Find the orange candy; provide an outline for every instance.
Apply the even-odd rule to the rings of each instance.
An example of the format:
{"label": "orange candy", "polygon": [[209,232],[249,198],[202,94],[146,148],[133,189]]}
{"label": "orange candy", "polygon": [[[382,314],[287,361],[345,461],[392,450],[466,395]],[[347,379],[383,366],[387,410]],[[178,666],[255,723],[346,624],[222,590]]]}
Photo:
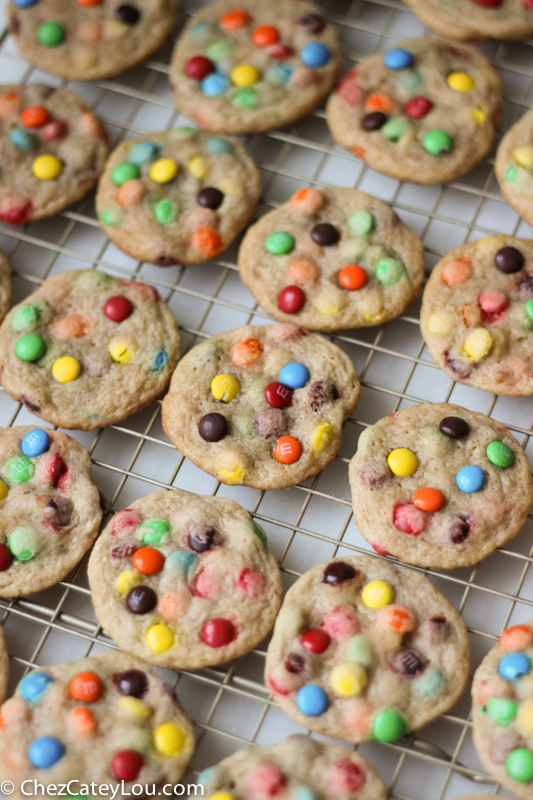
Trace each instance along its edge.
{"label": "orange candy", "polygon": [[243,27],[248,24],[249,16],[245,11],[239,10],[234,10],[227,12],[219,19],[221,28],[228,30],[235,30]]}
{"label": "orange candy", "polygon": [[409,609],[400,605],[390,605],[383,608],[380,615],[380,621],[400,634],[404,634],[414,630],[416,623],[415,617]]}
{"label": "orange candy", "polygon": [[89,43],[101,40],[104,34],[104,29],[102,25],[97,23],[87,21],[80,24],[77,29],[77,38],[84,42]]}
{"label": "orange candy", "polygon": [[324,201],[323,195],[317,189],[311,188],[305,188],[295,192],[291,198],[291,204],[294,210],[309,215],[317,213],[323,205]]}
{"label": "orange candy", "polygon": [[8,92],[0,96],[0,118],[5,118],[18,113],[20,106],[20,96],[13,92]]}
{"label": "orange candy", "polygon": [[439,510],[445,503],[445,498],[442,492],[436,489],[427,486],[416,491],[413,497],[414,505],[420,510],[428,512],[434,512]]}
{"label": "orange candy", "polygon": [[77,3],[82,7],[91,7],[99,4],[103,1],[101,0],[76,0]]}
{"label": "orange candy", "polygon": [[528,625],[523,624],[510,627],[501,635],[499,642],[499,646],[512,651],[520,651],[531,645],[533,641],[533,631]]}
{"label": "orange candy", "polygon": [[307,259],[298,259],[290,263],[287,274],[288,284],[294,284],[298,286],[311,286],[317,283],[320,277],[320,271],[317,265],[313,262]]}
{"label": "orange candy", "polygon": [[388,94],[381,92],[370,94],[365,103],[365,110],[367,113],[377,111],[381,111],[385,113],[393,113],[395,106],[393,99]]}
{"label": "orange candy", "polygon": [[66,340],[83,337],[91,333],[92,329],[92,324],[88,318],[83,314],[79,313],[66,318],[60,319],[55,322],[53,326],[54,333],[59,339]]}
{"label": "orange candy", "polygon": [[232,349],[232,362],[237,366],[243,368],[251,367],[260,357],[264,349],[263,343],[256,339],[250,338],[236,343]]}
{"label": "orange candy", "polygon": [[90,736],[96,731],[97,725],[96,721],[92,713],[86,707],[78,706],[70,710],[70,719],[76,733],[80,735]]}
{"label": "orange candy", "polygon": [[29,128],[40,127],[44,126],[49,120],[49,113],[43,106],[29,106],[21,113],[21,121],[23,125]]}
{"label": "orange candy", "polygon": [[441,280],[448,286],[455,286],[466,282],[472,276],[472,267],[470,259],[464,256],[449,262],[443,266],[441,273]]}
{"label": "orange candy", "polygon": [[190,604],[190,597],[179,593],[168,593],[159,598],[157,609],[158,611],[165,620],[172,621],[176,621],[186,613]]}
{"label": "orange candy", "polygon": [[368,280],[368,276],[365,270],[358,265],[348,265],[341,270],[338,277],[339,283],[345,288],[352,291],[361,289],[365,286]]}
{"label": "orange candy", "polygon": [[252,40],[255,45],[259,47],[266,47],[277,42],[279,39],[279,31],[274,26],[268,25],[262,25],[254,29],[252,36]]}
{"label": "orange candy", "polygon": [[123,184],[118,190],[116,194],[116,200],[122,207],[132,207],[138,204],[145,194],[145,189],[143,183],[137,179],[130,179]]}
{"label": "orange candy", "polygon": [[79,673],[72,678],[69,687],[70,694],[73,699],[85,702],[94,702],[100,698],[103,690],[102,682],[96,673],[89,671]]}
{"label": "orange candy", "polygon": [[300,459],[303,450],[301,442],[294,437],[289,435],[286,435],[279,438],[276,443],[273,454],[277,461],[284,464],[292,464],[296,462]]}
{"label": "orange candy", "polygon": [[215,230],[209,227],[202,227],[192,233],[191,242],[194,249],[207,259],[217,256],[223,249],[223,243],[221,238]]}
{"label": "orange candy", "polygon": [[143,547],[133,553],[132,560],[133,565],[140,573],[149,575],[160,572],[163,568],[165,559],[162,553],[157,549],[150,547]]}

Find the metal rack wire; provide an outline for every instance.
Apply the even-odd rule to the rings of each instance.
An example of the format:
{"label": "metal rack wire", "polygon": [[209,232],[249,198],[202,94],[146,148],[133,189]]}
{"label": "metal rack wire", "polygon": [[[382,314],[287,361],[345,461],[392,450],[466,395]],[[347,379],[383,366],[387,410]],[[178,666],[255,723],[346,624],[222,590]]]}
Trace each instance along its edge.
{"label": "metal rack wire", "polygon": [[[98,432],[73,434],[91,453],[96,481],[116,512],[150,491],[175,487],[232,497],[246,507],[266,530],[288,587],[304,570],[335,554],[369,551],[353,522],[346,469],[361,430],[386,414],[414,403],[451,401],[488,414],[508,425],[532,459],[533,404],[531,399],[500,398],[450,382],[433,364],[419,334],[417,305],[401,318],[381,327],[330,337],[352,356],[363,386],[361,402],[346,426],[339,458],[316,478],[290,490],[266,492],[221,485],[185,460],[165,437],[160,423],[160,400],[122,424]],[[491,158],[473,172],[444,186],[424,187],[403,184],[375,173],[331,142],[323,110],[287,129],[251,138],[247,143],[263,174],[263,211],[282,203],[295,189],[305,184],[353,186],[388,201],[425,242],[428,269],[451,247],[486,234],[504,233],[533,238],[533,231],[501,200]],[[213,333],[268,319],[238,279],[234,246],[218,261],[200,267],[163,269],[131,260],[114,248],[100,232],[91,196],[54,219],[14,229],[0,224],[0,246],[12,260],[17,303],[51,274],[71,269],[98,267],[117,275],[137,275],[156,284],[180,322],[184,350]],[[196,724],[198,744],[190,776],[244,745],[276,741],[299,729],[272,702],[262,680],[265,646],[225,667],[193,673],[163,672]],[[360,750],[377,765],[393,796],[402,800],[436,800],[474,791],[498,791],[482,771],[471,742],[469,691],[451,712],[399,745],[366,744]],[[113,646],[94,618],[84,562],[64,581],[40,595],[0,603],[11,657],[11,690],[28,668],[80,657]],[[474,569],[425,572],[462,614],[470,630],[473,670],[507,625],[533,618],[532,519],[517,538]],[[108,126],[114,144],[128,136],[178,125],[183,121],[173,108],[167,85],[171,42],[153,60],[115,80],[73,85]],[[324,6],[342,35],[347,68],[360,58],[404,38],[423,35],[423,26],[396,0],[329,0]],[[532,41],[512,44],[488,43],[481,48],[500,70],[506,87],[500,135],[533,103],[533,45]],[[4,83],[43,81],[55,85],[59,83],[23,62],[0,22],[0,80]],[[36,417],[1,393],[0,422],[2,426],[33,423]],[[190,0],[183,0],[176,36],[187,15],[199,7]]]}

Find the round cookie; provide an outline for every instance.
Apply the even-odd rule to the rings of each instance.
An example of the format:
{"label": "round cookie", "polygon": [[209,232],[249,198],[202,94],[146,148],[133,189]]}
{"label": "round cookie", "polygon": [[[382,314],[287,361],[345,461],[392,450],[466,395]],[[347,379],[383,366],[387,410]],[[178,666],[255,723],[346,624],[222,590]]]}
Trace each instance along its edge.
{"label": "round cookie", "polygon": [[15,787],[12,797],[22,800],[24,782],[37,780],[46,787],[71,781],[68,791],[86,782],[121,789],[139,795],[138,790],[131,791],[132,784],[154,785],[176,784],[184,773],[194,748],[194,734],[191,722],[176,700],[170,687],[142,660],[121,652],[106,652],[72,662],[43,667],[29,673],[19,684],[15,695],[1,707],[0,756],[2,780],[12,781]]}
{"label": "round cookie", "polygon": [[240,276],[255,298],[270,315],[282,321],[292,320],[309,330],[332,332],[384,323],[400,315],[416,299],[422,283],[424,271],[424,249],[421,241],[386,204],[366,194],[350,188],[322,189],[306,188],[296,192],[289,201],[264,216],[248,230],[239,251]]}
{"label": "round cookie", "polygon": [[502,40],[526,39],[533,34],[533,3],[529,0],[404,0],[410,9],[426,27],[443,36],[465,41],[479,42],[491,37]]}
{"label": "round cookie", "polygon": [[140,282],[115,278],[97,270],[82,270],[62,273],[47,279],[41,287],[12,309],[0,329],[0,368],[2,385],[9,396],[25,404],[29,410],[53,424],[67,429],[92,430],[120,422],[151,403],[166,386],[179,357],[180,340],[177,325],[171,312],[154,287]]}
{"label": "round cookie", "polygon": [[8,260],[0,250],[0,324],[10,309],[12,297],[12,279],[10,265]]}
{"label": "round cookie", "polygon": [[70,0],[11,0],[8,6],[10,29],[22,56],[33,65],[51,74],[70,81],[97,80],[113,77],[143,62],[161,47],[173,29],[179,0],[146,0],[123,3],[119,0],[78,0],[74,3]]}
{"label": "round cookie", "polygon": [[16,597],[43,590],[61,581],[81,559],[96,539],[102,518],[104,501],[93,481],[91,460],[85,448],[65,433],[50,429],[40,429],[33,426],[17,426],[0,430],[0,509],[2,517],[2,534],[0,538],[0,597]]}
{"label": "round cookie", "polygon": [[368,761],[358,753],[343,746],[322,743],[302,735],[295,735],[275,744],[240,750],[199,775],[198,783],[203,786],[208,797],[223,800],[263,800],[274,797],[281,797],[292,800],[386,800],[387,796],[385,786]]}
{"label": "round cookie", "polygon": [[421,312],[421,332],[434,362],[453,380],[499,395],[528,396],[533,394],[533,241],[504,236],[482,238],[454,249],[435,266],[424,290]]}
{"label": "round cookie", "polygon": [[374,557],[352,556],[342,559],[333,559],[315,567],[301,576],[286,594],[267,653],[265,677],[277,703],[297,723],[327,736],[356,743],[372,739],[384,742],[392,742],[432,720],[450,708],[460,695],[468,675],[469,649],[466,629],[459,614],[428,580],[418,573]]}
{"label": "round cookie", "polygon": [[260,489],[272,489],[293,486],[315,475],[332,461],[340,447],[343,423],[356,407],[360,392],[360,385],[351,360],[342,350],[319,336],[310,334],[292,323],[280,323],[273,326],[245,326],[233,331],[222,333],[194,347],[181,361],[174,374],[162,407],[162,419],[165,432],[181,453],[202,469],[227,485],[241,484]]}
{"label": "round cookie", "polygon": [[518,797],[530,800],[533,796],[533,675],[531,669],[533,653],[533,622],[511,626],[502,634],[497,645],[490,650],[474,674],[472,693],[473,740],[480,760],[494,780]]}
{"label": "round cookie", "polygon": [[338,75],[342,61],[340,45],[334,30],[314,5],[300,0],[271,0],[267,3],[258,3],[254,0],[221,0],[210,5],[190,20],[179,40],[173,55],[170,71],[170,83],[174,101],[179,110],[202,128],[219,133],[251,134],[280,128],[311,113],[329,93]]}
{"label": "round cookie", "polygon": [[119,647],[160,667],[176,669],[197,669],[229,661],[253,649],[270,630],[280,605],[281,583],[278,563],[267,547],[265,534],[244,509],[232,500],[219,497],[204,497],[179,490],[152,493],[115,515],[100,537],[91,555],[88,572],[94,606],[98,619]]}
{"label": "round cookie", "polygon": [[390,415],[364,430],[359,439],[358,448],[350,463],[349,471],[355,521],[360,532],[378,553],[396,557],[405,562],[426,567],[451,568],[474,565],[515,536],[525,523],[533,497],[533,483],[525,453],[504,426],[479,413],[449,404],[423,404],[412,406]]}
{"label": "round cookie", "polygon": [[85,196],[95,185],[108,153],[108,135],[100,122],[81,99],[71,91],[34,84],[0,86],[0,170],[2,177],[0,185],[0,221],[15,225],[52,216]]}
{"label": "round cookie", "polygon": [[495,166],[496,175],[503,195],[507,201],[520,215],[528,224],[533,225],[533,110],[530,110],[507,132],[501,141],[497,151]]}
{"label": "round cookie", "polygon": [[495,119],[501,103],[501,79],[488,60],[473,48],[443,39],[429,37],[410,40],[401,47],[366,58],[348,73],[328,101],[327,118],[331,133],[336,142],[354,153],[373,169],[397,179],[423,184],[431,184],[451,180],[473,168],[485,158],[493,141]]}
{"label": "round cookie", "polygon": [[3,702],[7,692],[9,676],[9,657],[3,627],[0,625],[0,702]]}
{"label": "round cookie", "polygon": [[221,254],[253,217],[260,195],[261,184],[258,169],[241,144],[235,139],[216,137],[189,127],[182,127],[169,131],[151,134],[122,142],[111,154],[99,183],[96,204],[101,225],[113,243],[133,258],[165,266],[176,264],[188,265],[206,261]]}

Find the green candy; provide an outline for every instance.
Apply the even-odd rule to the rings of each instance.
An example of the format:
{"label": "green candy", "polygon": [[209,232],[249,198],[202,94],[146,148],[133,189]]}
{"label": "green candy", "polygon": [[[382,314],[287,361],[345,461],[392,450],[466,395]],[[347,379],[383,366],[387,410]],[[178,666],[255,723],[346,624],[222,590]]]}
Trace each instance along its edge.
{"label": "green candy", "polygon": [[120,187],[129,180],[136,179],[140,177],[140,171],[137,165],[130,163],[121,163],[114,168],[112,172],[112,180],[114,184]]}
{"label": "green candy", "polygon": [[393,709],[388,709],[377,714],[374,720],[373,729],[373,738],[379,741],[390,743],[396,741],[407,733],[408,728],[407,723],[403,716],[397,711]]}
{"label": "green candy", "polygon": [[6,464],[6,468],[7,482],[10,484],[18,484],[27,482],[34,475],[35,467],[32,461],[26,456],[17,455],[8,460]]}
{"label": "green candy", "polygon": [[51,21],[41,24],[37,30],[37,39],[40,44],[46,47],[55,47],[62,43],[65,38],[66,32],[64,27],[60,23]]}
{"label": "green candy", "polygon": [[435,130],[427,133],[424,137],[423,142],[423,146],[426,151],[432,155],[438,156],[447,154],[453,149],[453,140],[448,134],[442,131]]}
{"label": "green candy", "polygon": [[363,635],[355,635],[348,641],[347,646],[348,658],[352,661],[368,669],[373,664],[374,658],[374,654],[373,649],[368,639]]}
{"label": "green candy", "polygon": [[522,783],[530,783],[533,779],[533,752],[527,748],[519,748],[512,751],[507,758],[506,763],[506,769],[509,776],[515,780]]}
{"label": "green candy", "polygon": [[152,544],[159,544],[163,539],[166,534],[170,532],[171,528],[170,524],[163,520],[149,520],[141,525],[139,529],[143,535],[142,538],[143,543],[147,545]]}
{"label": "green candy", "polygon": [[381,127],[381,132],[386,139],[390,141],[397,142],[407,130],[409,125],[408,121],[402,118],[391,118]]}
{"label": "green candy", "polygon": [[526,306],[526,312],[529,318],[533,321],[533,299],[527,301]]}
{"label": "green candy", "polygon": [[486,453],[489,460],[495,465],[505,469],[511,467],[515,460],[513,450],[507,445],[498,441],[493,441],[486,447]]}
{"label": "green candy", "polygon": [[267,537],[265,533],[261,527],[254,523],[253,524],[253,530],[256,536],[259,538],[263,545],[267,546]]}
{"label": "green candy", "polygon": [[207,142],[207,146],[210,152],[214,154],[223,154],[228,153],[233,151],[233,146],[231,142],[225,139],[218,137],[211,137]]}
{"label": "green candy", "polygon": [[100,218],[103,223],[108,226],[113,226],[119,224],[119,216],[111,209],[103,209],[100,213]]}
{"label": "green candy", "polygon": [[396,284],[403,276],[405,271],[404,266],[401,262],[393,258],[386,257],[379,260],[376,270],[376,276],[381,284],[385,286],[390,286]]}
{"label": "green candy", "polygon": [[417,678],[413,683],[413,690],[419,695],[425,697],[436,694],[442,690],[444,683],[444,677],[441,671],[437,669],[427,669],[424,673]]}
{"label": "green candy", "polygon": [[277,232],[268,236],[265,242],[265,247],[268,252],[275,255],[284,255],[289,253],[295,248],[295,239],[288,232]]}
{"label": "green candy", "polygon": [[370,211],[362,209],[353,213],[348,219],[348,226],[353,233],[358,236],[366,235],[372,232],[375,227],[375,220],[374,216]]}
{"label": "green candy", "polygon": [[21,527],[14,530],[9,537],[8,541],[9,549],[14,557],[21,561],[27,561],[32,559],[38,553],[38,539],[37,535],[32,529]]}
{"label": "green candy", "polygon": [[11,327],[15,332],[19,333],[35,324],[38,318],[38,309],[36,306],[28,305],[24,305],[15,309],[12,314],[10,320]]}
{"label": "green candy", "polygon": [[233,93],[230,99],[232,106],[239,109],[252,109],[257,107],[257,93],[255,89],[247,87]]}
{"label": "green candy", "polygon": [[423,80],[420,74],[416,72],[412,71],[405,71],[400,74],[399,79],[399,85],[406,90],[411,93],[416,91],[422,86]]}
{"label": "green candy", "polygon": [[153,206],[153,213],[156,220],[162,225],[167,225],[174,221],[177,215],[177,205],[173,201],[166,199],[161,199]]}
{"label": "green candy", "polygon": [[232,49],[232,45],[228,42],[223,41],[219,41],[209,45],[206,51],[206,56],[210,59],[216,62],[225,58],[229,55]]}
{"label": "green candy", "polygon": [[492,721],[501,726],[508,726],[515,718],[518,711],[518,703],[502,698],[490,698],[486,706],[488,715]]}
{"label": "green candy", "polygon": [[42,338],[36,334],[28,334],[19,338],[15,345],[15,353],[18,358],[24,361],[33,362],[39,359],[44,354],[46,347]]}
{"label": "green candy", "polygon": [[515,182],[518,178],[519,172],[517,168],[509,165],[506,169],[504,175],[504,180],[507,182]]}

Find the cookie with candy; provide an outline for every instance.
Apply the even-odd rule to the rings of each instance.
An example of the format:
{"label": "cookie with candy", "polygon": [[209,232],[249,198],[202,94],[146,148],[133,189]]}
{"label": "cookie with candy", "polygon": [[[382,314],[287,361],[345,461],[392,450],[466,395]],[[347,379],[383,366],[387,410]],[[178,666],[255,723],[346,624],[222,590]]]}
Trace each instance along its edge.
{"label": "cookie with candy", "polygon": [[525,39],[533,34],[533,0],[404,0],[424,26],[443,36],[464,41],[478,42],[490,38],[501,40],[516,40]]}
{"label": "cookie with candy", "polygon": [[529,225],[533,225],[533,111],[527,111],[523,117],[510,128],[502,139],[497,151],[495,167],[496,176],[503,195],[508,202]]}

